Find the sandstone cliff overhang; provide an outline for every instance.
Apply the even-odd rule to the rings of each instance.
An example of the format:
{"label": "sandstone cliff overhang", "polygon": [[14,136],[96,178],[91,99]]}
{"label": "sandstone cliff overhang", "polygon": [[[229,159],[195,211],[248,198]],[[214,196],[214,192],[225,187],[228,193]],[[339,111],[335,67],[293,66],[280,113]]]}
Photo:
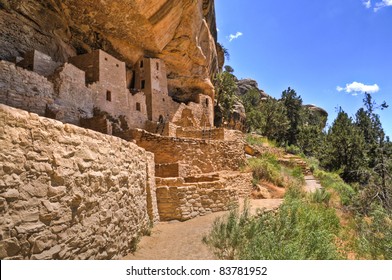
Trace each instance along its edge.
{"label": "sandstone cliff overhang", "polygon": [[218,62],[216,48],[216,30],[214,0],[136,0],[100,1],[52,0],[18,1],[0,0],[0,28],[1,32],[0,41],[0,59],[9,60],[20,57],[25,53],[34,49],[48,54],[57,61],[67,61],[68,57],[98,49],[102,49],[132,66],[141,56],[158,57],[164,60],[168,68],[169,90],[178,100],[187,101],[192,98],[195,94],[202,93],[213,96],[213,87],[210,79],[218,68]]}

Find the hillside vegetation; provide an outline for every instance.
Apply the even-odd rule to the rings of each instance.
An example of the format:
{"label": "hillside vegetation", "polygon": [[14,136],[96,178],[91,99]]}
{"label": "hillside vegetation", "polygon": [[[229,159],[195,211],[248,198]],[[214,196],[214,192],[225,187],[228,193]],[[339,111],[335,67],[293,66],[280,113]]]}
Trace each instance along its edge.
{"label": "hillside vegetation", "polygon": [[[337,117],[330,127],[326,129],[326,116],[304,106],[301,97],[293,89],[289,88],[282,93],[281,99],[261,98],[259,92],[251,90],[246,94],[239,97],[232,93],[221,99],[240,98],[246,110],[246,125],[248,132],[255,132],[288,152],[298,154],[307,159],[313,173],[320,181],[323,189],[312,194],[303,193],[294,172],[288,172],[270,155],[249,159],[249,165],[253,172],[255,183],[262,178],[287,189],[284,203],[277,212],[262,212],[257,216],[250,216],[248,208],[241,210],[233,210],[227,218],[216,222],[210,234],[204,239],[215,251],[220,258],[229,259],[237,258],[244,259],[392,259],[392,144],[384,132],[377,110],[387,109],[388,105],[384,102],[379,106],[369,93],[365,93],[362,107],[357,112],[353,119],[340,107]],[[232,73],[224,72],[225,80],[236,79]],[[225,94],[231,90],[217,90],[218,94]],[[226,107],[226,116],[230,115],[231,107]],[[255,145],[255,140],[248,137],[249,143]],[[282,180],[289,175],[292,180]],[[219,84],[224,88],[226,84]]]}

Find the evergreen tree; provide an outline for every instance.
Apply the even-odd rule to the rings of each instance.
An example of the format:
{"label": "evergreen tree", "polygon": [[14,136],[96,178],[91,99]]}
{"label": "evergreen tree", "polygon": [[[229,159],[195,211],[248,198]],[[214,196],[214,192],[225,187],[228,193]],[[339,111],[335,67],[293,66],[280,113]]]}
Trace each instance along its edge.
{"label": "evergreen tree", "polygon": [[297,96],[297,94],[294,89],[289,88],[282,92],[281,100],[286,108],[286,114],[289,121],[289,128],[285,137],[288,145],[297,145],[298,136],[300,123],[301,123],[301,119],[302,101],[301,96]]}
{"label": "evergreen tree", "polygon": [[377,105],[372,99],[371,95],[366,92],[363,101],[365,107],[359,109],[356,114],[356,124],[364,136],[366,159],[366,163],[369,175],[366,181],[362,182],[364,190],[363,191],[369,199],[368,205],[375,199],[378,199],[385,208],[392,210],[391,169],[391,155],[389,139],[386,138],[378,113],[376,115],[375,110],[379,109],[383,110],[389,107],[384,101],[381,105]]}
{"label": "evergreen tree", "polygon": [[278,143],[283,143],[289,126],[289,123],[286,114],[286,109],[282,102],[280,102],[273,98],[261,99],[259,90],[252,89],[245,94],[242,99],[246,112],[247,118],[247,126],[249,131],[257,131],[261,134],[272,140],[274,140]]}
{"label": "evergreen tree", "polygon": [[301,118],[299,130],[297,138],[297,145],[305,155],[310,156],[317,156],[320,151],[322,151],[322,147],[324,136],[325,136],[323,131],[325,127],[326,121],[326,116],[313,112],[307,107],[303,107],[301,111]]}
{"label": "evergreen tree", "polygon": [[259,106],[259,111],[261,112],[262,120],[259,125],[261,133],[268,138],[274,140],[279,144],[283,144],[285,137],[290,126],[290,123],[287,117],[286,109],[282,102],[276,100],[272,98],[268,98],[268,99],[261,102]]}
{"label": "evergreen tree", "polygon": [[[235,102],[235,93],[237,89],[237,86],[235,82],[235,76],[231,73],[227,71],[222,72],[217,74],[215,78],[215,98],[216,102],[215,107],[215,118],[219,120],[219,124],[229,119],[232,110]],[[216,120],[215,124],[219,126]]]}
{"label": "evergreen tree", "polygon": [[321,157],[321,162],[324,167],[331,171],[337,171],[346,182],[360,182],[366,170],[365,151],[365,145],[364,138],[361,132],[350,117],[344,111],[340,109],[337,117],[329,130],[324,143],[324,151]]}

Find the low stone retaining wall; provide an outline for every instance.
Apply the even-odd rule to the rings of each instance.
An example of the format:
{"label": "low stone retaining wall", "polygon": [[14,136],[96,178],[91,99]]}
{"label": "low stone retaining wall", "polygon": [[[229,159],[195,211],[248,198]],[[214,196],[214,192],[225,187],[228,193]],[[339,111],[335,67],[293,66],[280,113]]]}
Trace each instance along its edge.
{"label": "low stone retaining wall", "polygon": [[202,216],[209,213],[229,210],[231,206],[237,205],[239,197],[247,197],[251,194],[252,188],[252,173],[230,172],[219,172],[221,173],[207,174],[194,177],[182,178],[157,178],[157,197],[160,219],[165,221],[174,220],[184,221],[198,216]]}
{"label": "low stone retaining wall", "polygon": [[0,104],[0,212],[1,216],[0,227],[0,259],[116,259],[129,253],[135,245],[138,236],[149,227],[150,223],[159,220],[157,211],[153,155],[132,143],[117,138],[42,117]]}

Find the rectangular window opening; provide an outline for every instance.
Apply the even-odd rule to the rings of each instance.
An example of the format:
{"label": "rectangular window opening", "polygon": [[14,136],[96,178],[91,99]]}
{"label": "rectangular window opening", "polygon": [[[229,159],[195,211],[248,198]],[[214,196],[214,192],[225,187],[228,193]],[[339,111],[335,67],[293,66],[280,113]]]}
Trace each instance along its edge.
{"label": "rectangular window opening", "polygon": [[144,89],[145,87],[145,80],[142,80],[141,83],[141,89]]}
{"label": "rectangular window opening", "polygon": [[141,107],[140,103],[137,102],[136,105],[136,110],[140,112],[141,111]]}
{"label": "rectangular window opening", "polygon": [[144,61],[142,59],[140,62],[140,68],[143,68],[144,64]]}
{"label": "rectangular window opening", "polygon": [[106,93],[106,100],[110,102],[112,101],[112,98],[111,91],[107,90]]}

